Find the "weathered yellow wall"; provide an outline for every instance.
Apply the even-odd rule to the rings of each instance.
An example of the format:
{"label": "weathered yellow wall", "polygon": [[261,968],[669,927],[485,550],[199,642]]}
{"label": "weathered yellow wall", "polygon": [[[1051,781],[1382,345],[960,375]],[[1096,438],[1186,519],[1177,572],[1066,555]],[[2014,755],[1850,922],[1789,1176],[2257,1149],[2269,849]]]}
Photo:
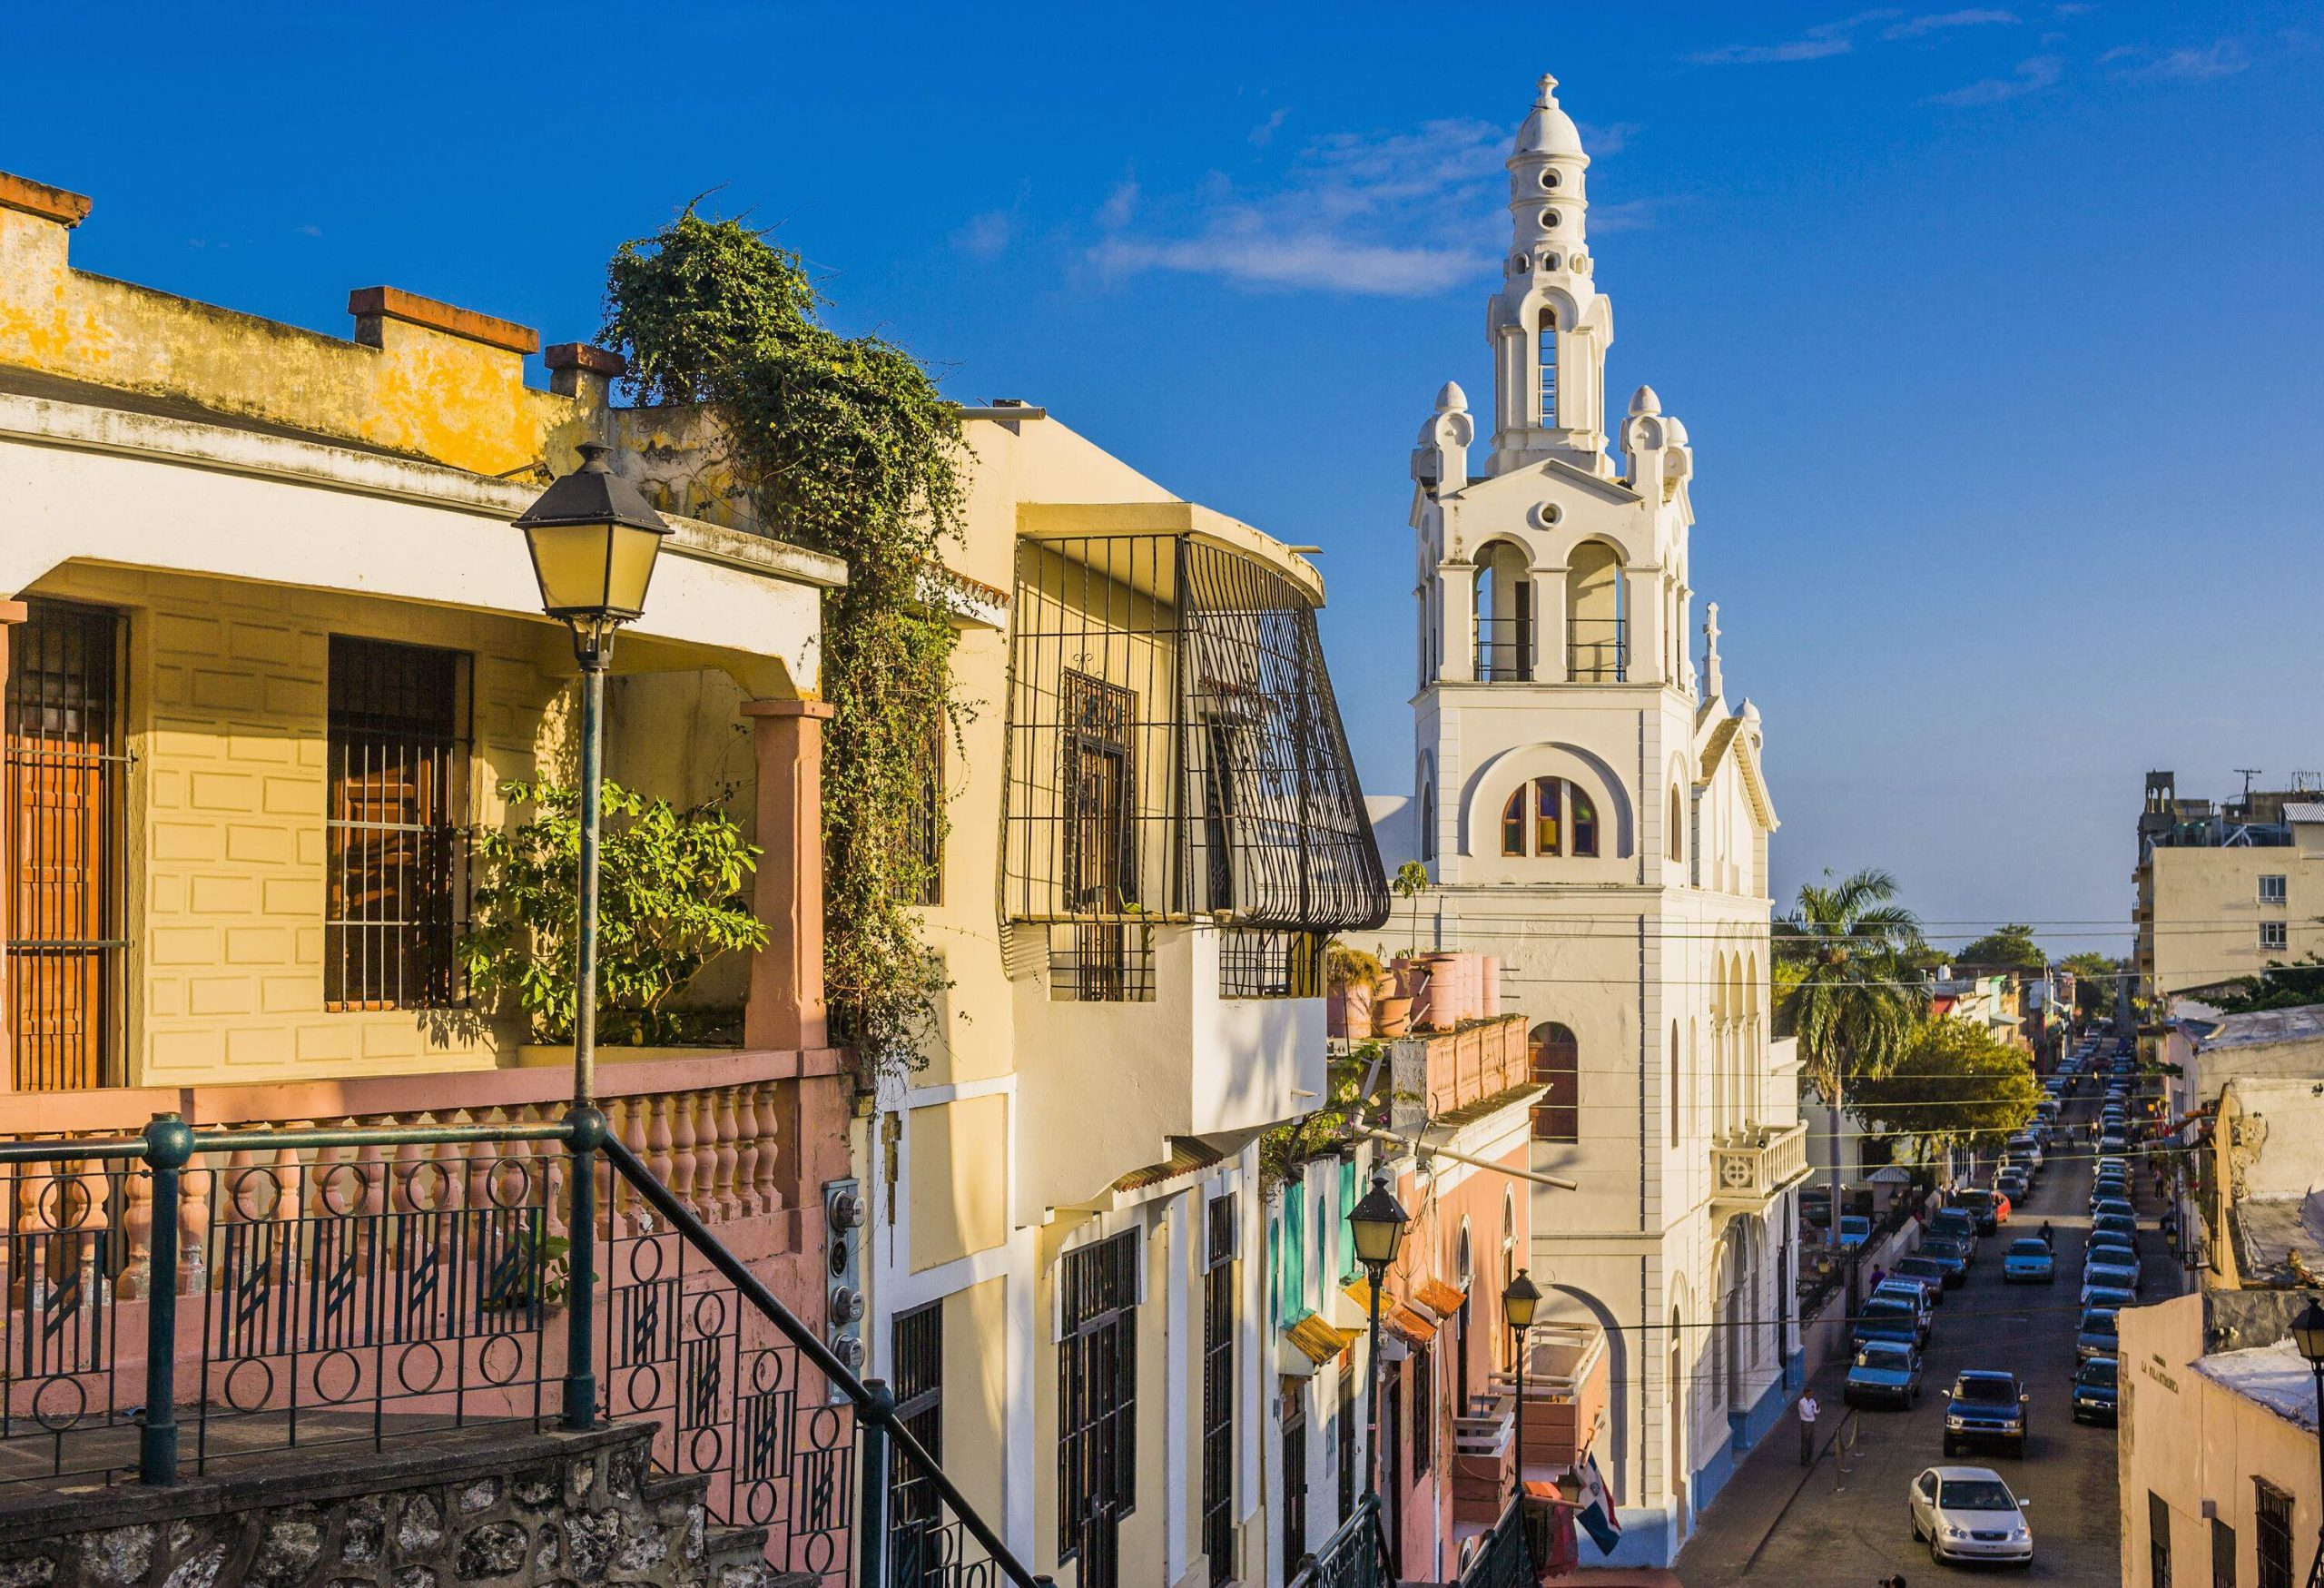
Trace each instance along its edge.
{"label": "weathered yellow wall", "polygon": [[1005,1449],[1009,1353],[994,1347],[1006,1337],[1006,1280],[997,1277],[948,1296],[944,1300],[943,1425],[947,1449],[946,1470],[980,1514],[991,1518],[1002,1514],[1002,1476],[1007,1464],[990,1455]]}
{"label": "weathered yellow wall", "polygon": [[561,471],[572,464],[571,446],[587,434],[592,410],[575,399],[526,386],[523,354],[431,327],[390,319],[381,323],[379,346],[368,346],[73,270],[67,265],[67,229],[54,220],[0,207],[0,362],[133,390],[182,398],[202,406],[360,442],[494,476],[547,460]]}
{"label": "weathered yellow wall", "polygon": [[1007,1238],[1007,1170],[1009,1147],[1008,1099],[989,1094],[912,1110],[908,1137],[911,1270],[919,1271],[1000,1245]]}
{"label": "weathered yellow wall", "polygon": [[981,627],[964,632],[952,658],[956,694],[971,710],[957,743],[947,737],[945,774],[946,811],[951,826],[944,846],[942,902],[921,911],[924,942],[941,957],[950,984],[937,1000],[938,1019],[923,1050],[929,1063],[913,1083],[931,1086],[997,1077],[1012,1069],[1013,1027],[1009,983],[1003,972],[995,909],[993,842],[1001,820],[1008,649],[1005,635]]}

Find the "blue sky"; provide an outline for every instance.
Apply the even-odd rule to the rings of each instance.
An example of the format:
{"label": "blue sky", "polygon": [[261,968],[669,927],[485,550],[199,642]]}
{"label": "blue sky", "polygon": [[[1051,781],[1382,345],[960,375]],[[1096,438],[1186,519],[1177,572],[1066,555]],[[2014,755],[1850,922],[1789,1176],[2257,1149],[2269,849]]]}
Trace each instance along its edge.
{"label": "blue sky", "polygon": [[383,281],[578,338],[595,331],[605,256],[697,193],[772,226],[824,272],[836,323],[907,343],[964,399],[1034,399],[1177,491],[1328,552],[1327,646],[1368,785],[1400,792],[1409,768],[1407,448],[1442,380],[1486,390],[1482,311],[1502,243],[1501,157],[1543,69],[1591,142],[1592,248],[1615,309],[1614,395],[1650,380],[1697,443],[1695,584],[1721,606],[1729,693],[1753,696],[1768,720],[1780,898],[1824,867],[1890,866],[1941,940],[1981,922],[2122,922],[2142,774],[2173,766],[2190,793],[2228,792],[2235,766],[2324,770],[2316,671],[2323,231],[2324,16],[2314,4],[1498,7],[693,6],[72,7],[20,3],[0,16],[0,51],[21,64],[0,106],[0,166],[95,196],[74,253],[82,267],[344,334],[346,290]]}

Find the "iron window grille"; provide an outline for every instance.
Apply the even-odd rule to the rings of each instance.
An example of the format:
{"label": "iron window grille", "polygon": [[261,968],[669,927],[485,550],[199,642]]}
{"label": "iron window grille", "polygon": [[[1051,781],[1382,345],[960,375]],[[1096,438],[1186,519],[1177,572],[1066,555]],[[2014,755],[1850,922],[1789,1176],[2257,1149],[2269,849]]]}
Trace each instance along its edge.
{"label": "iron window grille", "polygon": [[123,998],[120,981],[126,915],[123,778],[133,758],[122,751],[121,617],[110,609],[35,598],[10,637],[0,762],[0,818],[5,821],[8,984],[7,1020],[16,1090],[82,1090],[119,1083]]}
{"label": "iron window grille", "polygon": [[1335,1440],[1337,1517],[1344,1523],[1353,1514],[1355,1492],[1355,1425],[1356,1419],[1355,1375],[1350,1366],[1340,1370],[1334,1433]]}
{"label": "iron window grille", "polygon": [[2288,900],[2288,875],[2280,873],[2260,875],[2259,880],[2259,902],[2264,904],[2285,904]]}
{"label": "iron window grille", "polygon": [[[940,1300],[895,1317],[891,1328],[892,1350],[891,1379],[898,1421],[940,1466],[942,1459],[942,1304]],[[901,1524],[938,1523],[941,1519],[941,1503],[922,1470],[906,1461],[900,1450],[891,1454],[893,1518]]]}
{"label": "iron window grille", "polygon": [[2263,949],[2280,950],[2288,947],[2288,923],[2281,922],[2262,922],[2260,927],[2260,946]]}
{"label": "iron window grille", "polygon": [[1415,1476],[1427,1475],[1433,1464],[1435,1421],[1433,1352],[1427,1344],[1413,1345],[1409,1357],[1412,1406],[1412,1468]]}
{"label": "iron window grille", "polygon": [[1183,923],[1231,912],[1237,924],[1316,932],[1374,928],[1387,920],[1390,899],[1322,654],[1311,596],[1283,570],[1189,533],[1019,538],[1013,603],[1002,877],[1003,916],[1020,922]]}
{"label": "iron window grille", "polygon": [[331,1011],[443,1008],[460,1000],[453,947],[465,921],[468,889],[466,830],[458,818],[467,810],[469,746],[467,733],[468,657],[451,651],[334,635],[329,643],[328,892],[325,923],[325,1000]]}
{"label": "iron window grille", "polygon": [[1067,1253],[1060,1263],[1062,1337],[1059,1346],[1059,1561],[1082,1560],[1081,1580],[1091,1588],[1112,1588],[1118,1564],[1114,1546],[1118,1523],[1136,1507],[1136,1311],[1141,1245],[1137,1232],[1130,1231]]}
{"label": "iron window grille", "polygon": [[1306,1422],[1299,1391],[1294,1390],[1283,1394],[1281,1441],[1283,1475],[1283,1581],[1288,1585],[1299,1577],[1301,1561],[1308,1554],[1307,1528],[1308,1491],[1306,1449]]}
{"label": "iron window grille", "polygon": [[1098,923],[1049,927],[1051,1001],[1115,1002],[1151,1002],[1155,997],[1155,960],[1152,928],[1141,926]]}
{"label": "iron window grille", "polygon": [[1317,998],[1323,995],[1323,937],[1319,933],[1236,928],[1220,933],[1220,996],[1226,999]]}
{"label": "iron window grille", "polygon": [[921,870],[920,884],[908,902],[925,907],[943,904],[943,863],[946,831],[946,723],[940,712],[924,737],[918,766],[919,797],[907,816],[907,838]]}
{"label": "iron window grille", "polygon": [[2257,1588],[2292,1588],[2292,1496],[2255,1477],[2256,1504],[2255,1544]]}
{"label": "iron window grille", "polygon": [[1238,1217],[1236,1198],[1230,1194],[1209,1202],[1203,1356],[1202,1494],[1201,1528],[1211,1588],[1219,1588],[1236,1576],[1235,1534],[1232,1511],[1235,1434],[1236,1238]]}

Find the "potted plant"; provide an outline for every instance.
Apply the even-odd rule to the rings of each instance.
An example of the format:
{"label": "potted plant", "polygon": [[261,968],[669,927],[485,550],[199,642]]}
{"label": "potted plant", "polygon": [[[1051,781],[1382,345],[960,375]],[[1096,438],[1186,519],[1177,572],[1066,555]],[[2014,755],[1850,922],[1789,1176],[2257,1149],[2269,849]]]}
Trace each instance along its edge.
{"label": "potted plant", "polygon": [[1326,946],[1325,970],[1329,998],[1326,1008],[1329,1035],[1358,1041],[1373,1035],[1374,999],[1384,973],[1381,962],[1373,954],[1334,940]]}

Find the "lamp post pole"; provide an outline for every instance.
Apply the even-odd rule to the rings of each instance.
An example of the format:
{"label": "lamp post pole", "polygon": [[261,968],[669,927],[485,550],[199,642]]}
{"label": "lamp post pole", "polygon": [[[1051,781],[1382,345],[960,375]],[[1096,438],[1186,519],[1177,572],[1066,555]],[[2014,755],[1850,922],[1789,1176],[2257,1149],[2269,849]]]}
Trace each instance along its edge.
{"label": "lamp post pole", "polygon": [[[2314,1376],[2319,1430],[2319,1501],[2324,1503],[2324,1306],[2319,1306],[2317,1297],[2311,1294],[2303,1308],[2290,1322],[2289,1331],[2300,1355],[2310,1366]],[[2320,1521],[2318,1552],[2309,1578],[2311,1588],[2324,1580],[2324,1521]]]}
{"label": "lamp post pole", "polygon": [[606,461],[612,449],[593,439],[578,444],[579,467],[554,482],[515,523],[526,537],[546,616],[564,622],[571,632],[582,683],[573,1100],[568,1115],[570,1216],[567,1224],[567,1340],[562,1420],[569,1430],[588,1430],[595,1423],[594,1321],[597,1152],[607,1138],[606,1120],[594,1104],[605,683],[613,636],[620,626],[640,617],[661,541],[671,528],[635,487],[613,472]]}
{"label": "lamp post pole", "polygon": [[1369,1279],[1366,1407],[1367,1433],[1366,1487],[1377,1504],[1385,1504],[1380,1491],[1380,1464],[1378,1448],[1381,1426],[1379,1406],[1381,1370],[1380,1333],[1381,1295],[1385,1266],[1367,1267]]}
{"label": "lamp post pole", "polygon": [[1527,1269],[1520,1269],[1502,1294],[1502,1309],[1505,1321],[1513,1336],[1516,1396],[1513,1420],[1512,1496],[1521,1503],[1525,1491],[1523,1470],[1525,1454],[1523,1419],[1527,1348],[1531,1327],[1542,1296]]}
{"label": "lamp post pole", "polygon": [[1379,1449],[1382,1425],[1379,1414],[1381,1364],[1380,1315],[1385,1271],[1394,1261],[1410,1217],[1389,1189],[1386,1172],[1375,1164],[1370,1190],[1347,1214],[1354,1253],[1366,1270],[1370,1282],[1369,1307],[1367,1415],[1367,1488],[1375,1509],[1385,1508],[1386,1497],[1381,1493]]}

